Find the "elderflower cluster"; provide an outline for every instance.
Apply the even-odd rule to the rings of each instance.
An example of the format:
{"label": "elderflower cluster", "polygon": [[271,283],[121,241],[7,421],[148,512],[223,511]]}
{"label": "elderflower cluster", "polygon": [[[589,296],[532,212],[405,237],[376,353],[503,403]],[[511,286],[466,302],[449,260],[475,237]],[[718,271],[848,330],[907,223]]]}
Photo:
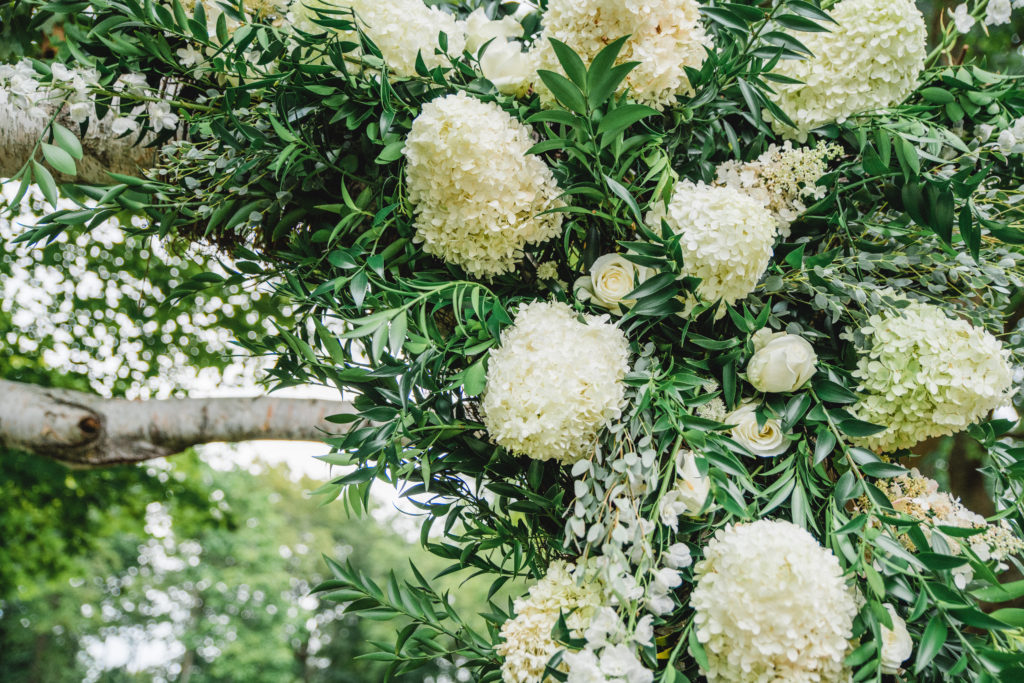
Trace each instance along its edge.
{"label": "elderflower cluster", "polygon": [[840,0],[829,13],[836,23],[828,32],[800,33],[796,36],[814,55],[806,59],[780,61],[774,73],[801,81],[794,84],[773,84],[777,92],[773,99],[797,126],[795,130],[777,120],[773,120],[773,128],[780,134],[804,140],[811,129],[833,122],[841,123],[855,114],[900,103],[916,86],[926,58],[926,28],[923,16],[912,0]]}
{"label": "elderflower cluster", "polygon": [[416,240],[423,243],[423,250],[461,267],[476,277],[489,277],[514,270],[527,244],[537,244],[561,234],[562,213],[539,214],[562,205],[559,189],[551,171],[538,156],[526,154],[533,143],[530,130],[492,102],[486,104],[461,92],[430,101],[414,121],[404,149],[409,197],[415,212]]}
{"label": "elderflower cluster", "polygon": [[905,308],[871,316],[859,333],[865,337],[866,347],[853,374],[860,382],[861,400],[851,412],[859,419],[887,427],[884,432],[862,439],[862,444],[882,452],[909,447],[925,439],[952,434],[964,430],[1007,401],[1012,384],[1012,371],[1008,361],[1009,354],[993,335],[959,318],[951,318],[938,306],[911,302]]}
{"label": "elderflower cluster", "polygon": [[[430,7],[420,0],[295,0],[292,10],[295,26],[301,30],[312,33],[323,32],[325,28],[316,24],[317,10],[338,10],[351,9],[355,15],[358,26],[380,51],[389,68],[398,76],[416,76],[416,61],[419,54],[428,69],[449,65],[448,56],[437,53],[440,49],[439,36],[443,32],[447,39],[447,55],[460,55],[467,44],[465,26],[452,15],[436,7]],[[355,30],[339,31],[338,35],[343,40],[360,43],[359,33]],[[324,16],[336,20],[352,20],[351,16],[336,13]]]}
{"label": "elderflower cluster", "polygon": [[[1001,563],[1009,557],[1024,551],[1024,541],[1016,535],[1006,520],[989,523],[984,517],[969,510],[956,498],[950,494],[939,490],[937,482],[920,474],[916,468],[907,474],[896,478],[876,481],[875,485],[889,500],[896,511],[925,523],[922,529],[926,538],[931,539],[934,534],[941,535],[952,553],[958,555],[962,553],[965,545],[983,561],[994,560]],[[944,534],[937,527],[949,527],[984,530],[980,533],[962,539]],[[963,567],[961,572],[954,571],[954,577],[962,589],[970,579],[971,567]],[[908,534],[902,534],[898,540],[911,551],[917,550]],[[866,511],[870,508],[868,499],[862,498],[857,504],[859,509]]]}
{"label": "elderflower cluster", "polygon": [[91,88],[97,85],[99,74],[95,69],[68,67],[60,63],[50,64],[51,73],[48,77],[36,71],[31,60],[26,58],[14,64],[0,64],[0,105],[10,106],[30,118],[42,120],[51,114],[54,107],[66,99],[68,117],[75,123],[81,123],[95,115]]}
{"label": "elderflower cluster", "polygon": [[696,291],[706,301],[722,300],[730,306],[753,291],[769,263],[776,234],[776,223],[770,212],[758,201],[736,188],[711,186],[684,181],[678,184],[667,206],[659,201],[646,217],[647,226],[660,233],[662,220],[666,221],[672,230],[682,235],[681,246],[685,265],[683,274],[702,279]]}
{"label": "elderflower cluster", "polygon": [[848,681],[849,673],[843,662],[849,650],[853,619],[857,611],[852,591],[846,586],[838,560],[805,530],[787,521],[761,520],[749,524],[731,525],[718,531],[705,549],[705,559],[695,565],[696,584],[691,597],[697,636],[707,653],[708,669],[705,673],[710,682],[751,683],[762,681],[784,681],[788,683]]}
{"label": "elderflower cluster", "polygon": [[561,647],[550,635],[561,614],[572,637],[581,638],[595,612],[605,602],[602,584],[592,580],[584,568],[556,560],[549,567],[545,576],[529,590],[528,594],[514,601],[514,617],[503,624],[500,631],[501,641],[495,651],[504,658],[501,670],[503,683],[536,683],[543,680],[545,667],[548,661]]}
{"label": "elderflower cluster", "polygon": [[491,353],[487,375],[486,391],[482,401],[483,420],[494,442],[512,451],[540,460],[553,459],[570,464],[584,456],[600,429],[619,417],[624,403],[624,376],[628,372],[629,346],[624,334],[602,316],[586,316],[582,323],[566,304],[535,302],[521,305],[514,324],[502,332],[500,347]]}
{"label": "elderflower cluster", "polygon": [[827,162],[838,157],[842,152],[842,147],[833,143],[821,144],[813,148],[808,147],[796,148],[787,140],[781,147],[773,144],[755,160],[743,163],[732,159],[717,166],[716,185],[731,187],[742,191],[761,202],[773,215],[778,225],[779,234],[784,238],[789,236],[791,224],[807,209],[806,202],[819,200],[825,196],[826,188],[817,185],[817,181],[828,171]]}
{"label": "elderflower cluster", "polygon": [[[693,0],[649,0],[645,2],[609,2],[605,0],[551,0],[542,18],[543,30],[534,52],[537,67],[564,73],[549,40],[553,39],[566,43],[588,64],[608,44],[624,36],[629,36],[615,63],[639,62],[620,85],[619,92],[627,90],[637,101],[659,109],[674,103],[677,94],[687,94],[693,92],[683,67],[700,67],[713,43],[701,23],[698,3]],[[553,95],[539,82],[535,85],[544,101],[551,101]]]}

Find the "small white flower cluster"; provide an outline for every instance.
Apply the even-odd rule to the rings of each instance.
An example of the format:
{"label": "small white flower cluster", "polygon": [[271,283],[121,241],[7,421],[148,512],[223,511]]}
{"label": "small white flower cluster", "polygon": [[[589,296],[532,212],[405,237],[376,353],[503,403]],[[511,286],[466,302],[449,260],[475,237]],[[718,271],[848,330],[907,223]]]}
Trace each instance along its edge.
{"label": "small white flower cluster", "polygon": [[986,14],[984,20],[984,24],[990,26],[1011,23],[1011,15],[1013,9],[1024,7],[1024,0],[994,0],[990,0],[986,8]]}
{"label": "small white flower cluster", "polygon": [[566,653],[562,659],[568,668],[567,683],[653,683],[654,673],[645,667],[636,655],[636,647],[653,644],[653,617],[648,615],[640,619],[635,629],[630,631],[614,608],[605,606],[597,610],[584,633],[586,647],[579,651]]}
{"label": "small white flower cluster", "polygon": [[834,143],[821,144],[813,148],[807,147],[795,148],[788,139],[781,147],[773,144],[755,160],[746,163],[733,160],[725,161],[717,167],[716,185],[732,187],[741,190],[759,201],[770,211],[777,221],[779,234],[784,238],[789,236],[791,224],[807,209],[806,202],[819,200],[825,196],[826,189],[817,185],[817,181],[828,171],[827,162],[838,157],[842,152],[842,148]]}
{"label": "small white flower cluster", "polygon": [[911,302],[907,307],[882,315],[872,315],[860,332],[868,343],[853,374],[860,382],[861,399],[851,412],[859,419],[888,427],[884,432],[860,440],[864,445],[883,452],[910,447],[924,439],[953,434],[963,430],[1007,401],[1012,384],[1012,371],[1008,361],[1009,354],[993,335],[959,318],[951,318],[938,306]]}
{"label": "small white flower cluster", "polygon": [[44,119],[52,114],[54,106],[66,99],[69,119],[76,123],[81,123],[96,115],[90,89],[97,86],[99,74],[96,70],[85,68],[70,68],[60,63],[51,64],[51,76],[47,77],[36,71],[31,60],[26,58],[14,64],[0,64],[0,105],[9,105],[33,119]]}
{"label": "small white flower cluster", "polygon": [[846,586],[838,560],[805,530],[787,521],[761,520],[749,524],[731,525],[718,531],[705,548],[705,558],[694,566],[696,583],[691,599],[697,636],[707,653],[708,669],[705,673],[710,682],[749,683],[764,681],[784,681],[788,683],[833,682],[848,680],[850,674],[843,661],[849,650],[853,619],[857,612],[853,592]]}
{"label": "small white flower cluster", "polygon": [[502,332],[500,348],[492,351],[489,362],[486,389],[482,402],[483,420],[494,442],[514,452],[540,460],[554,459],[571,464],[588,454],[600,429],[620,417],[624,402],[624,377],[629,369],[629,345],[623,333],[603,317],[588,316],[581,323],[575,312],[565,304],[535,302],[521,305],[513,325]]}
{"label": "small white flower cluster", "polygon": [[737,188],[711,186],[684,181],[677,185],[668,205],[658,202],[646,217],[647,225],[659,234],[663,219],[671,229],[682,235],[681,246],[684,259],[684,274],[702,279],[696,292],[706,301],[722,300],[730,306],[753,291],[769,263],[776,234],[776,222],[771,213],[757,200]]}
{"label": "small white flower cluster", "polygon": [[[543,29],[535,50],[536,67],[564,73],[549,41],[553,39],[566,43],[588,64],[608,44],[624,36],[630,36],[619,55],[616,63],[639,62],[620,86],[620,93],[628,88],[632,97],[642,103],[660,109],[675,102],[676,95],[693,92],[683,67],[700,67],[713,43],[701,23],[698,3],[693,0],[647,0],[643,2],[610,2],[606,0],[550,0],[542,19]],[[552,95],[540,81],[535,85],[543,100],[551,102]]]}
{"label": "small white flower cluster", "polygon": [[[1010,556],[1024,552],[1024,541],[1016,536],[1006,520],[990,523],[983,517],[966,508],[957,498],[946,492],[940,491],[937,482],[920,474],[915,468],[906,475],[876,482],[875,486],[885,494],[896,511],[925,523],[921,530],[929,540],[936,534],[940,535],[953,554],[960,555],[967,546],[983,561],[994,560],[1001,563]],[[957,538],[941,533],[939,526],[984,530],[984,532],[965,538]],[[969,564],[953,569],[954,579],[959,588],[964,588],[974,574]],[[903,534],[897,539],[911,551],[916,549],[909,535]],[[858,508],[865,511],[869,509],[869,502],[863,498],[857,504]],[[1001,564],[997,567],[1003,571],[1007,565]]]}
{"label": "small white flower cluster", "polygon": [[912,0],[840,0],[829,13],[837,23],[828,32],[802,33],[796,35],[814,56],[807,59],[781,61],[775,69],[777,74],[799,80],[800,84],[776,84],[774,100],[799,128],[795,130],[774,119],[773,128],[780,134],[805,140],[810,129],[833,122],[841,123],[855,114],[893,105],[903,100],[916,86],[926,58],[926,28],[923,16]]}
{"label": "small white flower cluster", "polygon": [[424,244],[424,250],[460,267],[476,277],[489,277],[514,270],[527,244],[538,244],[562,233],[562,213],[540,213],[561,206],[560,191],[551,171],[538,156],[526,154],[533,144],[530,130],[492,102],[486,103],[460,92],[427,102],[413,123],[404,148],[409,199],[415,211],[416,240]]}
{"label": "small white flower cluster", "polygon": [[[311,33],[318,33],[327,29],[314,23],[318,9],[352,10],[360,27],[369,39],[377,46],[389,68],[399,76],[416,76],[416,61],[418,54],[429,69],[450,64],[446,54],[438,54],[440,32],[447,36],[447,54],[456,56],[461,55],[466,45],[466,27],[452,15],[436,7],[430,7],[420,0],[295,0],[291,10],[296,28]],[[341,39],[359,43],[358,31],[337,31]],[[339,20],[347,18],[339,14],[329,14],[328,18]]]}
{"label": "small white flower cluster", "polygon": [[1001,152],[1005,154],[1018,153],[1024,152],[1024,117],[1020,117],[1010,126],[1001,131],[998,136],[996,141],[996,145]]}
{"label": "small white flower cluster", "polygon": [[514,601],[514,617],[503,624],[500,631],[501,641],[495,651],[503,657],[502,678],[505,683],[536,683],[544,679],[544,670],[551,657],[561,648],[551,637],[551,633],[561,613],[573,638],[581,638],[596,610],[605,603],[604,591],[600,583],[593,580],[592,573],[581,567],[555,560],[549,567],[545,576],[529,590],[528,594]]}

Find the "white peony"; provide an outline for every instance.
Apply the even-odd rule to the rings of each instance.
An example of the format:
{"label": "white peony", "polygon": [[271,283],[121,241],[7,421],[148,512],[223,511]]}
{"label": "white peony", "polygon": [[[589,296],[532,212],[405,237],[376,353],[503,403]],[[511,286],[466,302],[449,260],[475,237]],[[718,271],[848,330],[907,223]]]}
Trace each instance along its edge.
{"label": "white peony", "polygon": [[416,240],[423,243],[425,251],[464,268],[470,274],[484,278],[514,270],[527,245],[543,242],[562,233],[562,213],[541,213],[562,206],[559,189],[549,168],[538,156],[526,154],[533,143],[530,130],[494,103],[484,103],[461,92],[428,102],[413,123],[404,150],[407,161],[408,196],[415,213]]}
{"label": "white peony", "polygon": [[811,344],[801,336],[784,333],[772,333],[766,327],[756,333],[753,340],[755,351],[747,366],[747,377],[752,386],[760,392],[775,393],[793,392],[802,387],[816,372],[817,356]]}
{"label": "white peony", "polygon": [[900,102],[916,88],[926,57],[926,26],[923,16],[913,0],[840,0],[829,12],[836,23],[828,32],[800,33],[795,35],[814,55],[806,59],[780,61],[774,71],[779,75],[798,80],[799,84],[772,84],[776,91],[774,101],[798,126],[794,129],[774,119],[772,126],[779,134],[804,140],[811,129],[830,123],[840,123],[859,113],[891,106]]}
{"label": "white peony", "polygon": [[524,96],[530,89],[536,70],[534,60],[530,53],[522,51],[518,42],[504,42],[496,41],[488,45],[479,59],[480,69],[483,76],[492,83],[499,92],[519,97]]}
{"label": "white peony", "polygon": [[881,625],[882,638],[880,650],[880,669],[883,674],[897,674],[903,662],[909,658],[913,651],[913,641],[906,627],[906,623],[897,613],[892,604],[884,604],[893,622],[893,629]]}
{"label": "white peony", "polygon": [[[563,72],[549,40],[553,39],[566,43],[588,64],[608,44],[624,36],[629,36],[615,63],[639,62],[619,87],[619,93],[629,90],[631,96],[641,103],[660,109],[675,102],[677,93],[688,94],[692,92],[684,67],[701,67],[712,44],[711,39],[702,26],[698,3],[694,0],[647,0],[643,2],[611,2],[607,0],[550,0],[542,17],[543,31],[534,48],[538,68]],[[544,102],[552,102],[553,96],[538,79],[536,86]]]}
{"label": "white peony", "polygon": [[493,40],[497,43],[503,43],[511,39],[521,36],[523,31],[522,27],[514,17],[506,16],[499,20],[492,20],[488,18],[483,8],[477,8],[465,19],[466,50],[474,54],[489,41]]}
{"label": "white peony", "polygon": [[718,187],[684,181],[677,185],[668,205],[658,201],[646,217],[648,227],[660,234],[663,219],[673,231],[682,235],[680,244],[684,259],[684,275],[701,278],[696,292],[706,301],[722,300],[730,306],[753,291],[769,263],[776,234],[776,222],[769,211],[757,200],[732,187]]}
{"label": "white peony", "polygon": [[992,334],[959,318],[950,318],[940,307],[919,303],[911,303],[904,308],[871,317],[860,332],[867,342],[853,374],[860,382],[861,399],[851,412],[859,419],[888,427],[884,432],[860,440],[864,445],[883,452],[910,447],[926,439],[953,434],[967,428],[1007,401],[1012,390],[1012,370],[1009,364],[1009,353]]}
{"label": "white peony", "polygon": [[694,566],[696,584],[691,597],[697,638],[704,646],[708,662],[707,678],[710,683],[758,683],[770,681],[833,683],[850,680],[850,673],[843,662],[849,650],[853,619],[857,611],[852,591],[847,587],[837,558],[803,529],[787,521],[763,520],[748,524],[732,525],[718,531],[705,548],[705,558]]}
{"label": "white peony", "polygon": [[590,301],[616,314],[622,315],[635,304],[635,299],[627,299],[626,296],[652,275],[652,269],[636,265],[619,254],[611,253],[597,258],[591,267],[589,275],[579,278],[574,285],[576,297],[582,301]]}
{"label": "white peony", "polygon": [[724,418],[724,423],[734,425],[730,431],[730,436],[741,445],[753,454],[759,457],[773,457],[783,454],[789,447],[789,442],[786,438],[779,420],[772,418],[767,418],[762,426],[759,426],[756,414],[757,406],[754,402],[746,402]]}
{"label": "white peony", "polygon": [[491,353],[487,374],[487,387],[482,402],[483,420],[494,442],[514,452],[540,460],[554,459],[569,464],[586,456],[599,430],[620,417],[624,399],[623,379],[628,371],[629,346],[624,334],[604,317],[586,316],[582,323],[575,312],[565,304],[535,302],[521,307],[513,325],[502,332],[500,347]]}

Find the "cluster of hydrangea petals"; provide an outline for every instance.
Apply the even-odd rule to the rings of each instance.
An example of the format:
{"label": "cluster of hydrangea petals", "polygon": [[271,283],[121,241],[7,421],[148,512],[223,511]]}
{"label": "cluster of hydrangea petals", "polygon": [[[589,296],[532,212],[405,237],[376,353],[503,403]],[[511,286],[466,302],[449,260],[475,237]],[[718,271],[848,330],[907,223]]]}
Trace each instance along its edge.
{"label": "cluster of hydrangea petals", "polygon": [[545,576],[529,590],[528,595],[518,598],[514,603],[514,617],[503,624],[500,631],[501,641],[495,651],[504,658],[501,671],[504,683],[538,683],[544,679],[544,670],[549,660],[561,647],[550,635],[561,614],[573,638],[581,638],[593,615],[605,603],[604,592],[599,582],[588,577],[585,569],[556,559],[549,567]]}
{"label": "cluster of hydrangea petals", "polygon": [[864,445],[882,452],[909,447],[925,439],[953,434],[963,430],[1006,402],[1012,383],[1012,371],[1008,361],[1009,354],[992,334],[958,318],[951,318],[938,306],[910,302],[905,308],[871,316],[859,332],[865,336],[867,347],[860,356],[854,375],[859,381],[863,396],[852,412],[860,419],[887,427],[885,431],[861,440]]}
{"label": "cluster of hydrangea petals", "polygon": [[655,232],[660,232],[662,219],[674,230],[682,235],[681,245],[685,266],[684,275],[701,278],[697,293],[706,301],[722,300],[730,305],[752,293],[769,263],[777,228],[776,222],[769,210],[757,200],[737,188],[712,186],[685,181],[678,184],[667,206],[659,201],[645,219]]}
{"label": "cluster of hydrangea petals", "polygon": [[[445,33],[447,40],[447,54],[460,56],[466,44],[465,30],[454,16],[436,7],[429,7],[421,0],[294,0],[292,14],[297,28],[312,33],[323,32],[325,28],[316,24],[317,10],[329,9],[335,12],[326,16],[332,20],[352,19],[336,11],[350,8],[354,13],[359,26],[368,38],[377,46],[389,68],[398,76],[415,76],[417,55],[421,56],[425,65],[430,69],[450,64],[445,54],[438,54],[440,33]],[[337,32],[341,39],[359,43],[359,34],[354,30]]]}
{"label": "cluster of hydrangea petals", "polygon": [[527,244],[539,243],[561,234],[562,213],[541,213],[562,206],[559,188],[550,170],[538,156],[526,154],[533,143],[530,130],[492,102],[487,104],[460,92],[428,102],[413,123],[404,149],[409,198],[415,210],[416,239],[423,243],[425,251],[461,267],[474,276],[489,277],[513,270]]}
{"label": "cluster of hydrangea petals", "polygon": [[[554,39],[566,43],[588,64],[608,44],[624,36],[630,36],[619,55],[616,63],[639,62],[620,86],[620,93],[627,88],[637,101],[660,109],[675,102],[676,94],[688,94],[693,92],[683,67],[700,67],[713,43],[700,21],[699,6],[695,0],[648,0],[644,2],[627,2],[603,0],[551,0],[542,18],[543,30],[534,53],[537,68],[563,72],[549,40]],[[551,101],[552,94],[539,82],[535,85],[543,100]]]}
{"label": "cluster of hydrangea petals", "polygon": [[629,346],[624,334],[603,316],[586,316],[583,323],[566,304],[535,302],[521,306],[514,324],[502,333],[500,347],[491,353],[487,375],[486,391],[482,401],[483,420],[493,441],[514,452],[540,460],[554,459],[570,464],[583,457],[600,429],[620,417],[625,395],[623,379],[628,370]]}
{"label": "cluster of hydrangea petals", "polygon": [[770,211],[777,221],[779,234],[784,238],[789,236],[791,224],[807,209],[806,202],[819,200],[825,196],[826,188],[817,185],[817,181],[828,171],[827,162],[841,155],[842,148],[835,144],[821,144],[813,148],[807,147],[795,148],[788,139],[782,146],[772,145],[755,160],[748,162],[729,160],[717,166],[716,185],[732,187],[741,190],[762,203]]}
{"label": "cluster of hydrangea petals", "polygon": [[828,683],[848,680],[850,675],[843,662],[849,650],[853,619],[857,611],[853,593],[846,585],[838,560],[805,530],[787,521],[761,520],[748,524],[732,525],[720,530],[705,548],[705,558],[694,566],[696,585],[691,597],[697,636],[707,653],[708,669],[705,673],[711,683],[766,683],[783,680],[789,683]]}
{"label": "cluster of hydrangea petals", "polygon": [[795,36],[814,54],[806,59],[781,61],[775,69],[776,74],[799,80],[800,84],[772,84],[777,92],[773,99],[797,126],[795,130],[776,119],[772,127],[780,134],[805,140],[810,129],[829,123],[841,123],[853,115],[899,103],[916,88],[926,57],[926,26],[923,16],[913,0],[841,0],[829,12],[837,24],[828,26],[829,32],[800,33]]}
{"label": "cluster of hydrangea petals", "polygon": [[[1024,540],[1018,538],[1006,520],[990,523],[982,516],[966,508],[957,498],[946,492],[940,490],[936,481],[921,474],[915,468],[906,475],[876,482],[875,486],[880,489],[891,502],[895,510],[927,524],[923,531],[928,539],[934,533],[943,533],[936,530],[937,526],[985,530],[981,533],[963,539],[941,534],[954,554],[962,553],[961,543],[967,546],[983,561],[993,560],[1002,561],[1012,555],[1024,552]],[[916,549],[910,537],[905,534],[898,539],[910,550]],[[857,503],[860,509],[867,510],[869,506],[866,498]]]}

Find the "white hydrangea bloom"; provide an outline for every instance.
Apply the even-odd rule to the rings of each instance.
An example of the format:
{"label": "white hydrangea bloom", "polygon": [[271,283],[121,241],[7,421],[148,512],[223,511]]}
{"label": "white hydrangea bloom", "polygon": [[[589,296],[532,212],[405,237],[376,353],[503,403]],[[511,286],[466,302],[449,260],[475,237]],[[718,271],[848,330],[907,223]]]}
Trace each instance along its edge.
{"label": "white hydrangea bloom", "polygon": [[739,189],[762,203],[776,219],[780,235],[784,238],[790,235],[790,226],[807,208],[806,203],[812,203],[824,197],[827,189],[817,185],[817,181],[828,171],[827,161],[838,157],[843,149],[837,144],[821,144],[814,148],[795,148],[788,139],[782,146],[772,145],[755,160],[748,162],[730,160],[718,165],[715,184]]}
{"label": "white hydrangea bloom", "polygon": [[[620,86],[620,93],[628,89],[635,100],[659,109],[674,103],[677,94],[691,94],[692,90],[684,70],[685,66],[700,67],[713,43],[701,23],[698,3],[694,0],[647,0],[643,2],[615,0],[551,0],[542,18],[543,30],[535,49],[538,68],[564,73],[551,46],[550,38],[568,44],[587,64],[608,44],[624,36],[630,36],[619,55],[617,63],[640,62]],[[543,100],[550,101],[553,95],[538,80],[536,87]]]}
{"label": "white hydrangea bloom", "polygon": [[801,84],[776,84],[775,102],[799,127],[795,130],[775,120],[772,124],[777,133],[804,140],[811,129],[832,122],[841,123],[855,114],[892,105],[902,101],[916,86],[926,58],[926,24],[913,0],[841,0],[829,12],[838,25],[830,27],[830,32],[800,33],[796,36],[815,55],[807,59],[781,61],[775,69],[778,74],[799,80]]}
{"label": "white hydrangea bloom", "polygon": [[483,420],[493,440],[512,451],[540,460],[554,459],[570,464],[583,457],[600,429],[620,417],[624,399],[623,379],[628,370],[629,346],[624,334],[603,316],[585,316],[586,322],[580,322],[575,312],[565,304],[534,302],[520,307],[515,323],[501,334],[501,346],[490,354],[486,390],[482,402]]}
{"label": "white hydrangea bloom", "polygon": [[563,205],[559,199],[560,191],[550,170],[538,156],[526,154],[533,143],[530,130],[493,103],[485,103],[459,92],[428,102],[413,123],[404,149],[409,198],[415,210],[416,240],[423,243],[425,251],[460,266],[473,276],[488,277],[513,270],[527,244],[536,244],[561,234],[562,213],[538,214]]}
{"label": "white hydrangea bloom", "polygon": [[806,531],[788,521],[762,520],[720,529],[705,549],[705,558],[695,565],[696,585],[691,596],[697,635],[707,654],[708,670],[704,672],[711,683],[758,683],[775,681],[829,683],[850,680],[850,672],[842,663],[849,650],[853,619],[857,611],[852,591],[846,586],[838,560]]}
{"label": "white hydrangea bloom", "polygon": [[604,605],[604,591],[600,583],[590,578],[584,569],[556,560],[549,567],[545,576],[529,590],[528,594],[514,601],[514,617],[503,624],[500,631],[501,641],[495,651],[503,657],[502,676],[504,683],[537,683],[542,680],[546,663],[561,647],[551,638],[551,632],[562,613],[573,638],[580,638],[597,609]]}
{"label": "white hydrangea bloom", "polygon": [[1012,371],[1008,361],[1009,354],[993,335],[961,319],[948,317],[940,307],[912,302],[905,308],[882,315],[872,315],[860,332],[867,337],[868,347],[861,356],[854,374],[864,395],[852,412],[860,419],[888,427],[885,431],[861,440],[863,444],[880,451],[908,448],[925,439],[952,434],[964,430],[1007,401],[1012,384]]}
{"label": "white hydrangea bloom", "polygon": [[759,201],[732,187],[718,187],[684,181],[677,185],[668,205],[658,202],[646,217],[647,225],[660,234],[662,220],[682,236],[681,245],[685,266],[684,275],[698,277],[701,281],[697,291],[703,300],[712,301],[721,299],[730,305],[752,293],[769,263],[776,234],[776,222],[772,215]]}
{"label": "white hydrangea bloom", "polygon": [[[350,9],[354,11],[365,34],[379,49],[390,69],[399,76],[412,76],[416,74],[415,66],[417,55],[421,55],[424,63],[430,69],[449,64],[447,56],[435,53],[439,48],[439,33],[446,33],[448,45],[447,53],[458,57],[466,47],[466,26],[452,15],[436,7],[429,7],[421,0],[295,0],[291,10],[296,27],[307,32],[318,33],[327,29],[314,23],[317,9]],[[357,31],[339,31],[341,39],[359,42]],[[331,15],[331,19],[342,19],[341,15]]]}

